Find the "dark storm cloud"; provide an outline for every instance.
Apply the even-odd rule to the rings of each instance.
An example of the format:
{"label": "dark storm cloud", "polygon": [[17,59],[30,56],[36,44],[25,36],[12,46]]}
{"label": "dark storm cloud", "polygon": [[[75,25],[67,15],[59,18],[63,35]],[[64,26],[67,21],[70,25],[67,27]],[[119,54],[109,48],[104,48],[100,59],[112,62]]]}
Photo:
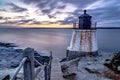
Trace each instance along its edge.
{"label": "dark storm cloud", "polygon": [[7,5],[12,6],[11,10],[14,12],[23,12],[28,10],[25,8],[23,8],[12,3],[8,3]]}

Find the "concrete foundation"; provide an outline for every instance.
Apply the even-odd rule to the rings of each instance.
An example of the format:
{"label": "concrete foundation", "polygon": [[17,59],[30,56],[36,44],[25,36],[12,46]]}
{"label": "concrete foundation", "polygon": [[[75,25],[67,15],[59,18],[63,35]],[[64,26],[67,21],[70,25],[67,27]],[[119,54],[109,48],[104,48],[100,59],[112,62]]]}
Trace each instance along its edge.
{"label": "concrete foundation", "polygon": [[67,60],[71,60],[77,58],[89,56],[98,56],[98,51],[90,52],[84,52],[72,51],[67,50],[66,52],[66,56]]}

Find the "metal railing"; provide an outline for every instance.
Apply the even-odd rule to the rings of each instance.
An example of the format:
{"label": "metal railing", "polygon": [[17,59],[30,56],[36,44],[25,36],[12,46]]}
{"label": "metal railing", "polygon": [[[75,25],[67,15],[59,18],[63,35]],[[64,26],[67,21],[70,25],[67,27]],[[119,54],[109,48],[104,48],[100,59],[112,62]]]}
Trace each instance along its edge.
{"label": "metal railing", "polygon": [[[91,29],[97,29],[97,28],[96,25],[97,27],[97,22],[92,22],[90,30]],[[79,29],[79,23],[73,23],[73,29]]]}
{"label": "metal railing", "polygon": [[[14,76],[11,76],[10,80],[15,80],[16,77],[20,70],[21,70],[21,69],[23,65],[24,79],[25,80],[35,80],[35,76],[34,65],[34,60],[38,65],[42,66],[42,64],[34,58],[34,49],[30,48],[26,48],[24,51],[24,55],[23,53],[24,57],[19,65],[17,69],[13,75]],[[52,52],[50,52],[50,56],[49,63],[45,65],[44,64],[44,69],[45,75],[44,73],[45,80],[50,80],[51,75],[50,77],[51,73],[50,75],[51,71],[52,55]]]}

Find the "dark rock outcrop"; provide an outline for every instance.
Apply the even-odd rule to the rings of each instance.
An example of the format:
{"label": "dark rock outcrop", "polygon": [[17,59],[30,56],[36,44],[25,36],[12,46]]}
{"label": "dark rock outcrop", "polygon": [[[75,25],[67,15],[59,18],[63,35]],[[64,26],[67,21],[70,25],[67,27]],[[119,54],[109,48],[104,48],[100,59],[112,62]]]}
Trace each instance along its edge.
{"label": "dark rock outcrop", "polygon": [[110,59],[106,59],[106,62],[103,64],[106,66],[110,69],[111,69],[117,73],[119,73],[120,75],[119,65],[120,67],[120,52],[116,53],[115,54],[111,60]]}
{"label": "dark rock outcrop", "polygon": [[6,75],[2,80],[10,80],[10,75]]}
{"label": "dark rock outcrop", "polygon": [[19,66],[20,62],[21,61],[15,60],[11,60],[10,63],[10,67],[15,68]]}
{"label": "dark rock outcrop", "polygon": [[[46,64],[48,64],[50,59],[50,56],[44,56],[40,55],[40,52],[39,54],[36,50],[34,53],[34,57],[37,61],[43,65]],[[40,65],[35,62],[35,67],[39,66]]]}
{"label": "dark rock outcrop", "polygon": [[0,42],[0,46],[5,47],[16,47],[18,46],[13,43],[4,43]]}

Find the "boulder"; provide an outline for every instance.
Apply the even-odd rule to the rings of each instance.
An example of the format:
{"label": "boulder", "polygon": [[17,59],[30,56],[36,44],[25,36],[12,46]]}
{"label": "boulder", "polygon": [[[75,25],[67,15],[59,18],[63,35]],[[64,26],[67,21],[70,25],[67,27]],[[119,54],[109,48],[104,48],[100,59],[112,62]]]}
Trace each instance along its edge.
{"label": "boulder", "polygon": [[11,67],[15,68],[19,66],[20,62],[21,61],[15,60],[11,60],[10,63],[10,67]]}
{"label": "boulder", "polygon": [[18,47],[13,43],[4,43],[0,42],[0,46],[5,47]]}
{"label": "boulder", "polygon": [[105,66],[114,71],[120,74],[119,65],[120,67],[120,52],[116,53],[115,54],[112,58],[110,61],[110,59],[106,59],[105,63],[104,64]]}
{"label": "boulder", "polygon": [[84,69],[90,73],[99,73],[96,69],[92,68],[94,69],[86,68]]}
{"label": "boulder", "polygon": [[2,80],[10,80],[10,75],[7,75],[3,77]]}
{"label": "boulder", "polygon": [[88,62],[91,64],[86,63],[88,64],[83,68],[90,73],[94,73],[99,74],[103,73],[107,68],[103,65],[100,63],[92,63]]}
{"label": "boulder", "polygon": [[23,53],[24,50],[22,49],[16,49],[15,51],[19,53]]}

